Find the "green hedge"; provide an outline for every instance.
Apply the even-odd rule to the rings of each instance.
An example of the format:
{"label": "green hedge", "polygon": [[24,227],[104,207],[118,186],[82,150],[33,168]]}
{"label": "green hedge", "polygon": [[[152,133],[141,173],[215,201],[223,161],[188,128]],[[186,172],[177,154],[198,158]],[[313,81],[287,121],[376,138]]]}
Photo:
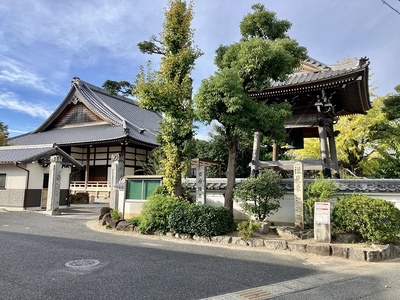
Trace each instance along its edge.
{"label": "green hedge", "polygon": [[362,242],[370,242],[389,243],[395,241],[400,231],[400,210],[396,208],[392,202],[377,198],[373,198],[360,194],[353,194],[355,195],[341,197],[337,202],[332,213],[332,217],[333,233],[354,233]]}
{"label": "green hedge", "polygon": [[216,207],[205,205],[198,206],[193,204],[186,205],[178,207],[171,212],[168,218],[169,227],[172,232],[179,233],[183,233],[200,236],[205,236],[209,237],[224,234],[232,230],[233,220],[233,213],[224,207]]}
{"label": "green hedge", "polygon": [[147,202],[143,205],[141,213],[141,219],[139,227],[140,232],[143,233],[156,232],[156,231],[164,233],[170,231],[168,223],[168,217],[171,212],[178,207],[185,205],[187,203],[181,200],[176,197],[166,195],[158,194],[154,194],[149,197]]}

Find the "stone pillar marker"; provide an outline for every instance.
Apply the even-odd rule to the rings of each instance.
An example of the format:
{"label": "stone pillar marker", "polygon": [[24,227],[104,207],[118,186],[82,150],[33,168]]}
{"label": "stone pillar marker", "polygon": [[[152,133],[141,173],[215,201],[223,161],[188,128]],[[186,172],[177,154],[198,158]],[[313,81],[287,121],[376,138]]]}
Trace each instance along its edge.
{"label": "stone pillar marker", "polygon": [[119,181],[124,175],[124,159],[123,155],[117,154],[115,154],[111,156],[112,163],[111,166],[111,178],[110,183],[111,187],[110,200],[110,208],[117,209],[118,209],[118,191],[115,186],[117,185]]}
{"label": "stone pillar marker", "polygon": [[316,202],[314,206],[314,238],[315,242],[327,243],[331,243],[331,214],[330,216],[331,208],[329,202]]}
{"label": "stone pillar marker", "polygon": [[204,166],[198,166],[196,169],[196,204],[198,205],[202,205],[206,204],[206,167]]}
{"label": "stone pillar marker", "polygon": [[49,180],[47,200],[46,211],[48,211],[53,215],[57,215],[62,213],[59,210],[60,193],[61,179],[62,157],[55,155],[50,157],[49,176]]}
{"label": "stone pillar marker", "polygon": [[304,204],[303,206],[304,200],[304,180],[303,163],[299,162],[295,162],[297,163],[294,163],[294,189],[295,221],[295,227],[299,229],[304,230]]}

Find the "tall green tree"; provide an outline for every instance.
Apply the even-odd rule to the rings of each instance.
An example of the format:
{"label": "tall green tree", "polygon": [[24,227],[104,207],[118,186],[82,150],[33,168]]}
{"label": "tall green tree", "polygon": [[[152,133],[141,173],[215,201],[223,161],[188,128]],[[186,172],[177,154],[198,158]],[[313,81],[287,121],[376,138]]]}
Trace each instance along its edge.
{"label": "tall green tree", "polygon": [[8,137],[8,126],[6,125],[1,121],[0,122],[0,146],[3,146],[7,144],[6,141],[6,140]]}
{"label": "tall green tree", "polygon": [[383,97],[382,104],[382,111],[388,120],[386,122],[382,122],[373,127],[373,131],[374,135],[379,141],[380,146],[378,150],[379,156],[375,159],[374,172],[377,177],[388,178],[400,178],[400,85],[398,85],[393,89],[396,91]]}
{"label": "tall green tree", "polygon": [[123,96],[132,96],[133,88],[132,84],[127,81],[119,81],[107,80],[103,83],[102,87],[108,91],[112,95],[117,95],[119,94]]}
{"label": "tall green tree", "polygon": [[251,6],[254,12],[245,16],[240,25],[242,40],[229,46],[222,46],[217,49],[215,60],[218,69],[212,76],[203,80],[198,92],[195,96],[196,114],[200,121],[207,123],[217,120],[221,125],[229,155],[227,170],[227,183],[224,206],[233,211],[233,193],[236,177],[237,151],[241,135],[252,134],[257,129],[279,141],[285,139],[284,121],[292,114],[289,104],[281,104],[267,105],[255,101],[246,93],[251,90],[258,90],[269,87],[271,80],[284,80],[307,56],[306,49],[298,45],[296,41],[286,37],[286,32],[291,26],[290,22],[277,20],[275,13],[267,10],[261,3]]}
{"label": "tall green tree", "polygon": [[165,11],[165,21],[163,25],[163,31],[158,38],[152,36],[150,40],[138,44],[140,50],[145,53],[162,55],[159,71],[153,71],[149,63],[146,70],[142,66],[140,73],[135,80],[134,92],[142,107],[163,113],[164,117],[160,124],[161,133],[157,138],[165,154],[163,162],[165,169],[164,183],[170,194],[178,196],[182,195],[181,176],[186,169],[190,142],[193,136],[193,107],[191,94],[192,90],[192,81],[190,74],[195,65],[195,60],[203,53],[193,45],[193,31],[190,26],[193,18],[193,2],[188,3],[180,0],[170,0]]}

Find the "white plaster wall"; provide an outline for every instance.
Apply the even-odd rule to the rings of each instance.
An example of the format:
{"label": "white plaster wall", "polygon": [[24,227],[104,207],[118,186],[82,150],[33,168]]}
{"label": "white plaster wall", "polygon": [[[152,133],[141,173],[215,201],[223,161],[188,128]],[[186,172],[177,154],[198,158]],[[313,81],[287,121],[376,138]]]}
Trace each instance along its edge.
{"label": "white plaster wall", "polygon": [[6,190],[9,189],[25,189],[26,185],[27,171],[21,169],[15,166],[9,165],[0,165],[0,173],[5,173],[6,175],[6,187],[5,185]]}
{"label": "white plaster wall", "polygon": [[[293,192],[288,192],[280,202],[281,208],[280,206],[279,211],[268,217],[269,221],[277,225],[293,225],[295,221],[294,214],[294,196]],[[208,190],[206,196],[206,204],[214,206],[223,206],[224,204],[223,190]],[[396,207],[400,209],[400,193],[367,193],[363,192],[363,194],[367,195],[374,198],[379,198],[384,199],[390,201],[394,203]],[[235,220],[248,219],[247,215],[243,213],[243,211],[238,203],[234,202],[234,216]],[[337,193],[333,198],[341,197],[344,195],[350,195],[353,193]],[[334,207],[335,200],[333,201],[332,210]]]}
{"label": "white plaster wall", "polygon": [[60,189],[69,189],[69,181],[70,183],[69,177],[71,172],[71,168],[61,168],[61,182]]}
{"label": "white plaster wall", "polygon": [[30,170],[29,183],[29,189],[42,189],[43,185],[44,173],[49,173],[49,168],[44,168],[39,164],[37,162],[33,163],[27,164],[26,169]]}

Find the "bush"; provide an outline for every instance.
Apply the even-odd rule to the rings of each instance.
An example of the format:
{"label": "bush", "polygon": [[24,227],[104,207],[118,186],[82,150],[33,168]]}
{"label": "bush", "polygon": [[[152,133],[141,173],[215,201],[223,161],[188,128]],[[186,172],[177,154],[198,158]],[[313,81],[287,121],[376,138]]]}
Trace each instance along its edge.
{"label": "bush", "polygon": [[304,210],[305,212],[305,222],[309,227],[313,228],[314,222],[314,206],[316,202],[328,202],[331,200],[337,189],[336,183],[328,179],[320,178],[315,180],[313,183],[306,185],[305,190]]}
{"label": "bush", "polygon": [[267,218],[271,214],[277,211],[280,207],[279,199],[285,195],[286,191],[281,184],[282,178],[278,173],[271,171],[264,171],[256,177],[251,177],[242,182],[234,192],[235,201],[240,202],[241,206],[246,213],[250,215],[254,215],[261,221]]}
{"label": "bush", "polygon": [[87,192],[80,192],[82,193],[70,194],[70,203],[73,204],[88,204],[89,202],[89,193]]}
{"label": "bush", "polygon": [[246,220],[248,221],[244,221],[240,222],[237,226],[237,230],[239,231],[239,236],[246,240],[250,238],[253,234],[255,230],[259,229],[261,225],[261,223],[256,223],[252,220]]}
{"label": "bush", "polygon": [[141,216],[136,216],[138,217],[133,217],[127,220],[130,223],[134,226],[138,227],[140,225],[142,218]]}
{"label": "bush", "polygon": [[194,204],[190,204],[185,206],[181,206],[172,211],[168,219],[171,231],[177,233],[184,233],[188,234],[209,237],[224,234],[231,231],[233,222],[233,213],[224,207],[217,207],[205,205],[198,206]]}
{"label": "bush", "polygon": [[333,233],[354,233],[362,242],[370,242],[389,243],[395,241],[397,236],[400,232],[400,210],[396,208],[393,203],[382,199],[369,197],[365,195],[357,194],[349,196],[344,196],[338,200],[333,211],[332,217]]}
{"label": "bush", "polygon": [[141,213],[142,218],[139,227],[140,233],[146,233],[158,231],[164,233],[169,232],[168,219],[168,215],[176,208],[187,203],[181,200],[176,197],[160,194],[152,194],[148,199],[148,200],[143,206]]}
{"label": "bush", "polygon": [[111,217],[114,220],[112,221],[116,221],[120,220],[121,216],[118,210],[119,209],[112,209],[110,213]]}

